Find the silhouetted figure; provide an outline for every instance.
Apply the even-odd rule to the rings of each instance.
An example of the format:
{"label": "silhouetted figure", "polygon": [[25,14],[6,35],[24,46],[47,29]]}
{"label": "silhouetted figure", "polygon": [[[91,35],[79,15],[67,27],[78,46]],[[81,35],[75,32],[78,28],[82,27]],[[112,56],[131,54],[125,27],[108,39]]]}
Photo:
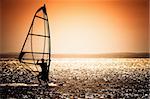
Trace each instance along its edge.
{"label": "silhouetted figure", "polygon": [[48,69],[46,61],[45,63],[43,58],[42,57],[41,62],[42,63],[38,63],[39,61],[38,59],[37,64],[38,65],[40,65],[41,69],[41,71],[38,76],[38,79],[41,84],[41,81],[39,80],[43,80],[44,82],[48,82],[49,81],[48,74]]}

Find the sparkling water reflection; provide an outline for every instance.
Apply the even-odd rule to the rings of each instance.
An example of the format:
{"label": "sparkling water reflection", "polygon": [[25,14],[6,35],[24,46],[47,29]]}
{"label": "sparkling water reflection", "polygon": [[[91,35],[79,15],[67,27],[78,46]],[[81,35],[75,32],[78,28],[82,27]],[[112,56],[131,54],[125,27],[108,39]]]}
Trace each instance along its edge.
{"label": "sparkling water reflection", "polygon": [[[119,99],[117,98],[134,99],[132,98],[146,99],[150,98],[149,94],[150,92],[149,88],[150,86],[149,80],[150,74],[150,59],[148,58],[95,58],[97,59],[91,58],[93,59],[86,58],[82,59],[74,58],[66,59],[68,58],[62,59],[57,59],[52,59],[49,78],[55,83],[60,85],[60,86],[53,89],[53,92],[51,88],[46,89],[32,88],[31,86],[30,91],[27,87],[25,91],[29,91],[33,94],[23,93],[22,98],[25,94],[29,99],[32,95],[33,96],[37,98],[42,98],[46,96],[48,97],[55,98],[88,98],[86,99],[100,98],[104,99],[108,98]],[[0,82],[3,83],[17,83],[15,82],[24,83],[37,83],[35,76],[30,72],[26,70],[26,65],[22,64],[19,63],[18,60],[1,60],[0,63],[0,73],[1,71],[0,78]],[[16,87],[15,86],[13,90],[9,89],[13,92],[19,92],[24,89],[15,89]],[[13,93],[17,96],[16,97],[20,95],[20,93]],[[44,94],[39,94],[42,89]],[[31,65],[29,66],[32,68],[35,66]],[[39,91],[34,91],[37,90]]]}

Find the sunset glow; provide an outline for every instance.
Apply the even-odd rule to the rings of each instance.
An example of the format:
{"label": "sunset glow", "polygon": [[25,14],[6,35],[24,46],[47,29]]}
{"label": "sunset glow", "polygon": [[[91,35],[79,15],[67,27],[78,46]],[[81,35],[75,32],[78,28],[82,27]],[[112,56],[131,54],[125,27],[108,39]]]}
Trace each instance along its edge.
{"label": "sunset glow", "polygon": [[[148,8],[149,10],[148,0],[46,0],[47,11],[48,13],[51,32],[52,48],[52,53],[69,53],[73,54],[80,53],[78,54],[85,53],[103,53],[126,52],[149,52],[148,35]],[[15,0],[3,0],[2,3],[2,33],[1,31],[2,37],[2,52],[19,52],[21,48],[26,36],[32,20],[34,14],[37,9],[43,5],[43,2],[39,0],[19,0],[21,1]]]}

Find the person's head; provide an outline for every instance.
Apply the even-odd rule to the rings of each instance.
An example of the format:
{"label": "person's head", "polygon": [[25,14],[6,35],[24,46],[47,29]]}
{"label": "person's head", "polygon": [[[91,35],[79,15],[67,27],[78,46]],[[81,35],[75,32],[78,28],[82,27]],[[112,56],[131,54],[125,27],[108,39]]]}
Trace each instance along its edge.
{"label": "person's head", "polygon": [[42,63],[44,63],[44,59],[43,58],[41,59]]}

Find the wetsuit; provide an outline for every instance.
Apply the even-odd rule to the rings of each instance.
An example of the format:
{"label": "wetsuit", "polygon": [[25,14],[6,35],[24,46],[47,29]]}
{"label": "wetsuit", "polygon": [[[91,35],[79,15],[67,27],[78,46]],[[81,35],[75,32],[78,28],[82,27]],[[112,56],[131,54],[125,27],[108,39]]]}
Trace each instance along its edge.
{"label": "wetsuit", "polygon": [[49,80],[48,77],[48,70],[47,63],[37,63],[37,65],[40,65],[42,71],[39,73],[38,78],[46,82]]}

